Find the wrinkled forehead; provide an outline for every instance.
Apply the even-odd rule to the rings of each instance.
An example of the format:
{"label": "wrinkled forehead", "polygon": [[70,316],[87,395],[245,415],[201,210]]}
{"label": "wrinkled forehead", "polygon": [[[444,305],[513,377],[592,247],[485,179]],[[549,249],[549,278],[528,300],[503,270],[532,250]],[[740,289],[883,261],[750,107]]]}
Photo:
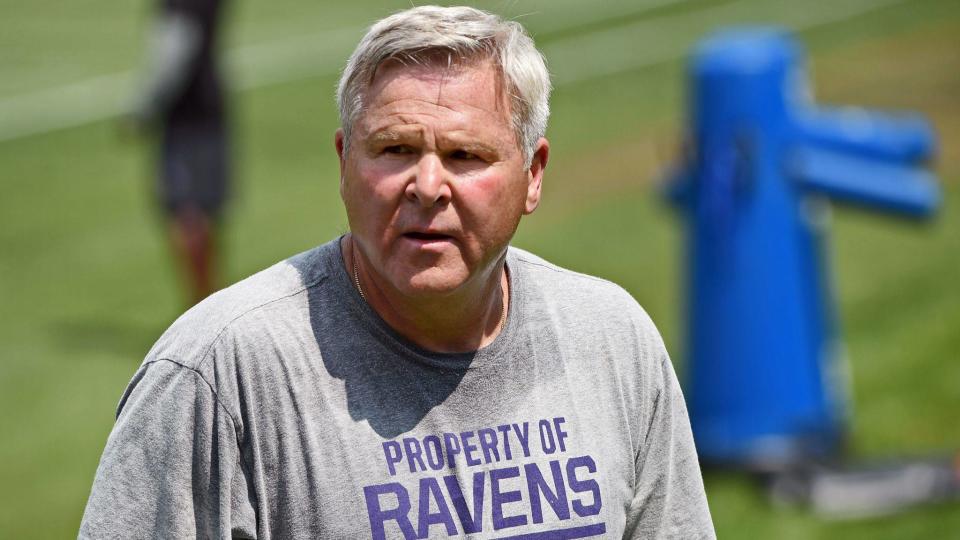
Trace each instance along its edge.
{"label": "wrinkled forehead", "polygon": [[380,91],[385,82],[398,75],[405,75],[423,80],[441,83],[454,77],[492,72],[494,76],[489,78],[474,77],[478,84],[493,84],[497,109],[503,111],[509,116],[511,108],[503,71],[500,66],[489,54],[478,52],[468,56],[457,54],[452,51],[434,49],[421,51],[416,54],[397,55],[381,61],[374,70],[363,94],[360,118],[364,115],[373,95]]}

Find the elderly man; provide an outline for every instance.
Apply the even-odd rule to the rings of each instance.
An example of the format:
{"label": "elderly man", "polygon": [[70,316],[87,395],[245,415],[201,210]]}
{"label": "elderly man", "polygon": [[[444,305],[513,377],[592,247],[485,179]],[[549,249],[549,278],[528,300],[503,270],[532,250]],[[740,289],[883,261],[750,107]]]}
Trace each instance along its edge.
{"label": "elderly man", "polygon": [[567,271],[508,245],[522,216],[536,210],[549,151],[545,133],[550,85],[542,57],[519,25],[475,9],[419,7],[385,18],[370,29],[347,64],[338,92],[342,125],[335,138],[350,234],[292,258],[212,296],[179,319],[153,347],[122,398],[115,427],[104,451],[81,529],[83,537],[400,538],[696,538],[714,536],[682,397],[663,344],[651,321],[629,295],[612,283]]}

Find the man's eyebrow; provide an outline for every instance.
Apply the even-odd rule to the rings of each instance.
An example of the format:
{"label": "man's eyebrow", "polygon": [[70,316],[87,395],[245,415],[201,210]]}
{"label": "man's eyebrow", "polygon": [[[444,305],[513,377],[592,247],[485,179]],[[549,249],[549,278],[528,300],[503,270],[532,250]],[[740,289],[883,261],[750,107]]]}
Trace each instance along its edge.
{"label": "man's eyebrow", "polygon": [[481,143],[466,143],[455,145],[461,149],[471,153],[482,154],[494,154],[499,152],[499,148],[497,147]]}
{"label": "man's eyebrow", "polygon": [[423,139],[423,133],[420,128],[413,126],[402,126],[385,126],[370,133],[367,137],[367,143],[372,145],[402,142],[407,142],[414,143]]}
{"label": "man's eyebrow", "polygon": [[385,128],[377,131],[371,134],[368,138],[369,141],[375,143],[398,141],[401,137],[400,133],[391,128]]}
{"label": "man's eyebrow", "polygon": [[499,153],[501,150],[500,145],[493,145],[480,141],[472,139],[468,137],[466,138],[454,136],[440,136],[438,142],[442,148],[455,148],[464,150],[473,153]]}

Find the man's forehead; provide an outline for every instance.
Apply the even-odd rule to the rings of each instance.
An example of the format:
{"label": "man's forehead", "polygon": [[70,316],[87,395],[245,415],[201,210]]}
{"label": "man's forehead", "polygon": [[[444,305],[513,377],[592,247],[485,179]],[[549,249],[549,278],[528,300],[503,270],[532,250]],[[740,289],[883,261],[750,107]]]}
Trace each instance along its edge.
{"label": "man's forehead", "polygon": [[435,86],[436,94],[429,97],[439,105],[444,100],[456,100],[471,101],[475,105],[508,115],[510,111],[510,103],[504,90],[502,72],[492,60],[467,61],[462,59],[451,63],[442,63],[436,59],[427,63],[404,59],[390,59],[380,64],[364,94],[364,109],[371,107],[385,91],[395,90],[397,85],[416,81],[423,84]]}
{"label": "man's forehead", "polygon": [[430,124],[438,144],[462,145],[493,136],[497,141],[489,141],[488,146],[502,148],[504,144],[515,143],[514,127],[509,112],[509,102],[505,99],[498,71],[493,63],[488,61],[478,64],[459,64],[451,66],[432,64],[413,64],[393,61],[380,70],[364,97],[364,107],[356,125],[357,135],[371,142],[410,141],[427,136],[423,126]]}
{"label": "man's forehead", "polygon": [[449,76],[458,73],[492,70],[496,75],[496,82],[498,86],[502,81],[500,77],[502,73],[498,63],[492,58],[481,53],[468,56],[459,55],[445,50],[429,50],[410,55],[394,56],[383,59],[372,72],[368,87],[372,87],[380,76],[387,73],[397,71],[414,74],[423,77],[435,76],[440,78]]}

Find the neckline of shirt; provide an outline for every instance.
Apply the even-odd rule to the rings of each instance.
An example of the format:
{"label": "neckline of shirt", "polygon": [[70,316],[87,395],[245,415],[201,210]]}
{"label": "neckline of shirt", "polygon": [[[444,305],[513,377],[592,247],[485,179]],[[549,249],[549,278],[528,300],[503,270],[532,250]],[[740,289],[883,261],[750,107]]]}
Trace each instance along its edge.
{"label": "neckline of shirt", "polygon": [[376,340],[386,347],[407,357],[434,367],[444,369],[475,369],[496,363],[497,359],[506,351],[510,350],[518,335],[524,297],[524,280],[513,249],[508,247],[506,261],[510,295],[506,322],[495,339],[487,345],[474,351],[455,353],[447,353],[431,351],[420,346],[400,334],[386,323],[380,316],[360,295],[343,265],[343,256],[341,246],[342,236],[329,244],[324,257],[335,293],[340,295],[351,311]]}

